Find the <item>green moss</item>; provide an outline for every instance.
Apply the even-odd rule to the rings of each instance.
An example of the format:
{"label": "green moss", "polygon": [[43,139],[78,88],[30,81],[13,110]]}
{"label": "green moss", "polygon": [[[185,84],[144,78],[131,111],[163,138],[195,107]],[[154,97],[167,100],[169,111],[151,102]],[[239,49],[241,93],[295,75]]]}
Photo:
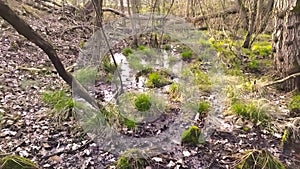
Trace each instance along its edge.
{"label": "green moss", "polygon": [[195,146],[199,144],[202,144],[206,141],[202,141],[204,140],[202,137],[200,128],[196,126],[191,126],[188,130],[184,131],[182,135],[182,143],[185,144],[191,145]]}
{"label": "green moss", "polygon": [[144,169],[146,164],[147,164],[146,160],[142,158],[139,157],[143,155],[136,149],[131,149],[126,152],[117,160],[116,169]]}
{"label": "green moss", "polygon": [[187,61],[192,59],[193,53],[191,50],[186,49],[184,50],[183,50],[182,54],[181,52],[182,60]]}
{"label": "green moss", "polygon": [[135,129],[137,126],[137,122],[136,121],[132,119],[126,119],[128,118],[124,119],[124,120],[123,124],[129,129]]}
{"label": "green moss", "polygon": [[133,49],[129,48],[124,48],[122,52],[123,55],[125,56],[129,56],[129,54],[133,54],[134,53]]}
{"label": "green moss", "polygon": [[200,103],[199,101],[198,108],[198,113],[201,113],[199,114],[206,112],[210,109],[211,106],[209,102],[207,101],[201,101]]}
{"label": "green moss", "polygon": [[291,99],[290,103],[289,103],[288,107],[291,112],[300,112],[300,94],[295,94],[297,95],[294,95]]}
{"label": "green moss", "polygon": [[10,156],[6,156],[1,159],[0,162],[1,169],[38,169],[37,165],[35,163],[28,159],[24,158],[20,156],[14,155],[8,155]]}
{"label": "green moss", "polygon": [[234,102],[231,106],[231,111],[236,114],[252,121],[255,123],[261,122],[266,123],[270,120],[270,116],[267,113],[267,107],[258,102],[254,101],[252,101],[249,103],[244,103],[240,101],[236,101],[238,102]]}
{"label": "green moss", "polygon": [[142,45],[138,46],[138,49],[141,50],[145,50],[146,48],[146,46]]}
{"label": "green moss", "polygon": [[137,110],[141,111],[145,112],[143,111],[148,111],[150,109],[151,105],[151,97],[149,95],[145,94],[140,94],[140,96],[139,94],[135,100],[135,108],[136,106]]}
{"label": "green moss", "polygon": [[285,166],[269,152],[266,150],[250,150],[246,152],[246,153],[241,159],[239,163],[236,167],[238,169],[251,169],[255,168],[260,169],[285,169]]}

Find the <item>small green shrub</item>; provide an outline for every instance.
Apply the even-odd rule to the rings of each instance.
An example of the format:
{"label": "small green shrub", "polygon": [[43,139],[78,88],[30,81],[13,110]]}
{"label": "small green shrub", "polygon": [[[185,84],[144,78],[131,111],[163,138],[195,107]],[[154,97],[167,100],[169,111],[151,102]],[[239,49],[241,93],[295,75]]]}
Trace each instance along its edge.
{"label": "small green shrub", "polygon": [[209,102],[207,101],[201,101],[200,103],[199,101],[198,108],[198,113],[200,113],[200,114],[204,112],[207,112],[210,108],[211,106]]}
{"label": "small green shrub", "polygon": [[42,98],[45,103],[50,105],[52,108],[54,110],[50,112],[55,116],[53,117],[59,120],[66,120],[70,117],[72,116],[72,110],[74,107],[74,102],[71,96],[69,95],[64,91],[57,91],[53,92],[47,92],[43,93]]}
{"label": "small green shrub", "polygon": [[203,136],[201,135],[201,131],[199,127],[195,126],[191,126],[188,130],[184,131],[182,135],[182,142],[183,144],[187,144],[190,145],[195,146],[199,144],[203,144],[205,142]]}
{"label": "small green shrub", "polygon": [[149,77],[147,84],[148,87],[162,87],[171,83],[162,75],[156,72],[154,72],[150,74]]}
{"label": "small green shrub", "polygon": [[123,124],[129,129],[135,129],[137,126],[137,122],[135,120],[126,118],[125,117],[124,122]]}
{"label": "small green shrub", "polygon": [[134,50],[133,52],[133,49],[129,48],[124,48],[122,52],[123,55],[125,56],[129,56],[129,54],[133,54]]}
{"label": "small green shrub", "polygon": [[187,61],[192,59],[192,55],[193,55],[192,51],[190,50],[185,49],[181,54],[182,58],[182,60]]}
{"label": "small green shrub", "polygon": [[231,111],[236,114],[252,121],[255,123],[262,122],[262,123],[266,123],[270,120],[270,116],[267,113],[267,107],[258,102],[253,101],[249,103],[243,103],[240,101],[236,101],[238,102],[234,102],[231,106]]}
{"label": "small green shrub", "polygon": [[6,156],[1,159],[0,158],[0,163],[1,169],[38,169],[38,167],[35,163],[28,159],[17,155],[9,155],[7,156]]}
{"label": "small green shrub", "polygon": [[140,96],[139,94],[135,100],[135,106],[137,109],[138,110],[144,112],[144,111],[148,111],[150,109],[151,105],[151,97],[149,95],[145,94],[140,94]]}
{"label": "small green shrub", "polygon": [[291,99],[290,103],[289,103],[288,107],[291,112],[296,112],[296,113],[300,112],[300,94],[296,94],[298,95],[294,95]]}
{"label": "small green shrub", "polygon": [[96,78],[98,74],[98,68],[96,67],[88,67],[81,69],[77,70],[74,72],[74,76],[77,81],[82,84],[89,84],[93,83]]}
{"label": "small green shrub", "polygon": [[268,151],[266,150],[250,150],[246,152],[246,153],[241,159],[239,163],[236,167],[238,169],[255,169],[253,168],[262,169],[285,169],[285,166]]}
{"label": "small green shrub", "polygon": [[282,145],[288,142],[288,141],[290,137],[290,130],[289,129],[285,129],[283,135],[282,136],[281,143]]}

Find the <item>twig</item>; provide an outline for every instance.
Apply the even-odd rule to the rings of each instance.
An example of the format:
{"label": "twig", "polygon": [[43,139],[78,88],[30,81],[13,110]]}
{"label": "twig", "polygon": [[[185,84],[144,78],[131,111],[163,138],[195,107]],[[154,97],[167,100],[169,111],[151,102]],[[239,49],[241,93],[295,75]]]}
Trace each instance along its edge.
{"label": "twig", "polygon": [[53,156],[60,155],[64,153],[66,154],[70,154],[77,151],[82,149],[85,148],[85,147],[93,142],[93,140],[88,140],[86,143],[75,149],[74,150],[70,149],[65,149],[51,154],[43,156],[43,157],[40,158],[43,159],[47,159]]}
{"label": "twig", "polygon": [[263,87],[265,87],[277,84],[282,83],[285,81],[286,81],[292,78],[297,78],[295,77],[300,76],[300,72],[296,73],[295,73],[284,78],[279,80],[274,81],[262,86]]}

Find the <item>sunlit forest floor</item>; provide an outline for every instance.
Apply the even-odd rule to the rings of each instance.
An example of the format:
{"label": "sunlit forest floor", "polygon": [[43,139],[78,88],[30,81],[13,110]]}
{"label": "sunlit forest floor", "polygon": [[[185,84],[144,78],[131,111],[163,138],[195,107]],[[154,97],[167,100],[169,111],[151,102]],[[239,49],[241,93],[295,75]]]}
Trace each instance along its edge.
{"label": "sunlit forest floor", "polygon": [[[248,159],[248,164],[253,164],[257,161],[263,160],[264,156],[253,159],[256,154],[264,155],[269,153],[284,164],[288,168],[296,169],[300,163],[299,124],[299,113],[291,111],[291,101],[294,96],[293,92],[288,93],[281,91],[274,86],[263,87],[263,85],[277,78],[272,66],[272,57],[268,50],[271,36],[262,36],[260,43],[254,44],[256,55],[250,57],[252,51],[239,48],[232,44],[233,48],[227,49],[223,46],[232,43],[225,40],[221,41],[217,39],[211,38],[205,42],[200,43],[212,45],[219,54],[219,58],[230,65],[224,71],[224,87],[226,107],[221,116],[222,121],[218,122],[215,129],[205,143],[195,146],[178,143],[177,147],[170,152],[164,152],[153,157],[145,156],[145,161],[141,162],[136,159],[127,159],[138,168],[160,168],[211,168],[215,169],[240,167],[245,169],[247,165],[240,162]],[[0,55],[0,127],[0,152],[7,154],[13,153],[30,159],[38,164],[42,168],[113,168],[120,163],[119,157],[100,148],[99,143],[91,141],[90,137],[85,133],[76,120],[71,114],[69,109],[57,113],[53,106],[45,101],[45,92],[65,91],[69,94],[70,89],[58,75],[45,53],[36,46],[20,35],[7,23],[1,20]],[[15,4],[15,11],[30,24],[33,29],[52,43],[65,67],[69,68],[74,64],[83,45],[93,34],[93,27],[82,20],[82,15],[73,13],[67,9],[62,16],[61,10],[51,13],[43,12]],[[195,120],[194,125],[202,128],[208,118],[205,105],[201,103],[204,113]],[[238,61],[232,57],[232,50],[244,57]],[[197,61],[186,62],[191,67],[195,67]],[[252,160],[247,158],[251,153],[252,149]],[[181,109],[175,106],[172,110]],[[263,45],[267,48],[260,49]],[[200,78],[206,78],[203,74]]]}

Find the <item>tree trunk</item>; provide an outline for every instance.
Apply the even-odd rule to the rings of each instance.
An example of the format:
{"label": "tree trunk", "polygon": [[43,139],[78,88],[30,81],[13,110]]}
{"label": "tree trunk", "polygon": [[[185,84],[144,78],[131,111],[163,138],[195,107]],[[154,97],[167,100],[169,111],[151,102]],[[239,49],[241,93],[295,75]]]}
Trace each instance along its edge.
{"label": "tree trunk", "polygon": [[[282,78],[295,73],[300,72],[300,12],[300,0],[288,0],[286,1],[276,1],[275,7],[277,10],[275,20],[275,30],[273,36],[274,43],[273,45],[275,53],[274,61],[275,63],[275,68],[279,73]],[[290,91],[296,89],[300,90],[300,77],[298,76],[288,80],[283,83],[280,88],[286,91]]]}

